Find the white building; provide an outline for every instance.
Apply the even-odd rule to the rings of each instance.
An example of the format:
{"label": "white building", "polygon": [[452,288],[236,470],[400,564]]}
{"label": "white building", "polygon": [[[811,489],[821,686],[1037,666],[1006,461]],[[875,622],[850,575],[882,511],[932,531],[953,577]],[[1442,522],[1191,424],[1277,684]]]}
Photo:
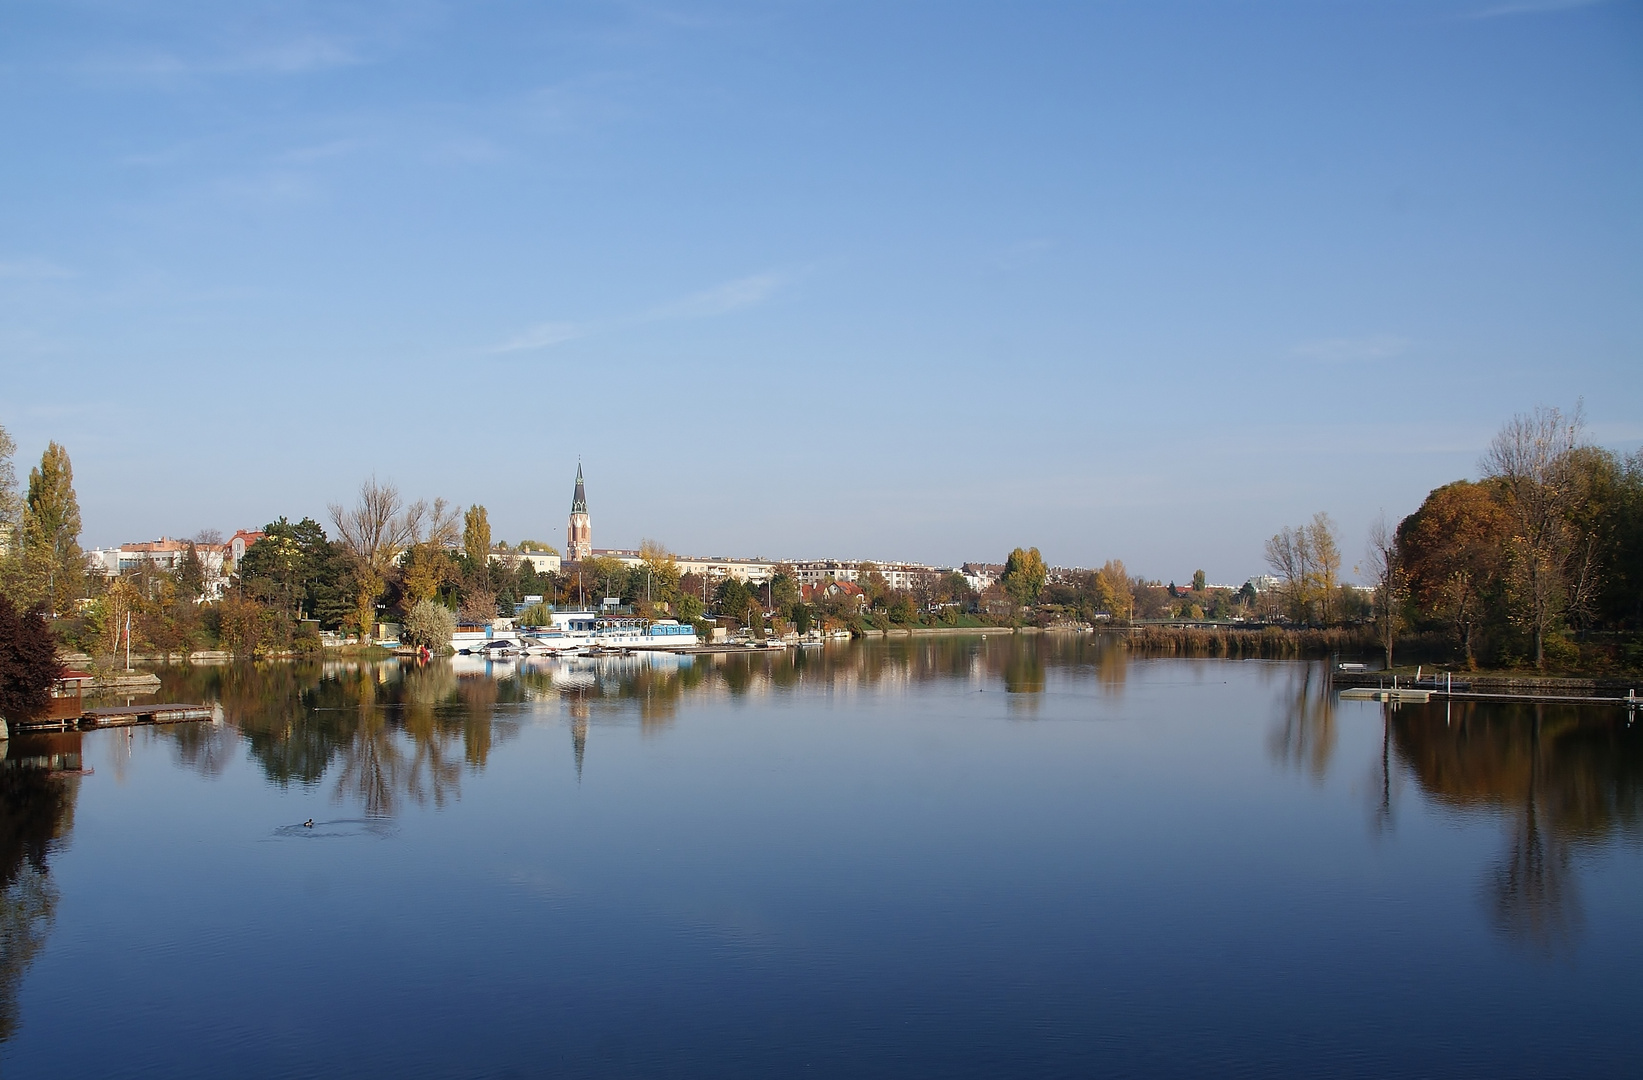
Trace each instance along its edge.
{"label": "white building", "polygon": [[87,553],[87,570],[110,578],[135,573],[146,565],[163,572],[174,572],[184,561],[191,546],[202,564],[205,586],[205,599],[214,601],[220,599],[226,587],[228,545],[198,544],[163,537],[155,541],[128,543],[118,547],[94,549]]}
{"label": "white building", "polygon": [[562,562],[561,555],[533,550],[492,550],[488,556],[488,562],[516,568],[520,563],[528,563],[536,573],[560,574]]}

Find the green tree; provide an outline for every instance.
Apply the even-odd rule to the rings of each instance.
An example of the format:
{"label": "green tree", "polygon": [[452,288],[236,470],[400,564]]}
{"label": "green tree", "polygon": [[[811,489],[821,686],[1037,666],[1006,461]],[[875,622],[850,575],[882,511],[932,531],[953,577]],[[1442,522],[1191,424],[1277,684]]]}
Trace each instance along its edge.
{"label": "green tree", "polygon": [[1206,586],[1206,573],[1201,569],[1197,569],[1192,576],[1192,589],[1196,592],[1203,592]]}
{"label": "green tree", "polygon": [[1024,550],[1018,547],[1008,556],[1000,582],[1015,602],[1024,607],[1029,606],[1036,602],[1048,577],[1047,568],[1037,547]]}
{"label": "green tree", "polygon": [[174,574],[174,578],[178,593],[191,602],[198,601],[204,594],[206,586],[206,573],[204,564],[200,557],[195,543],[189,542],[185,553]]}
{"label": "green tree", "polygon": [[778,569],[770,581],[770,601],[772,610],[786,617],[800,604],[801,594],[797,581],[791,573],[783,569]]}
{"label": "green tree", "polygon": [[464,552],[471,566],[480,567],[487,565],[492,545],[491,533],[486,507],[475,504],[465,512],[462,544]]}
{"label": "green tree", "polygon": [[78,542],[81,526],[80,510],[73,486],[72,466],[65,449],[54,441],[49,443],[39,466],[31,470],[24,510],[23,539],[26,572],[37,594],[53,613],[66,609],[82,590],[84,560]]}
{"label": "green tree", "polygon": [[742,621],[747,621],[749,611],[754,605],[752,597],[746,585],[740,579],[733,577],[726,577],[715,590],[715,607],[720,615]]}

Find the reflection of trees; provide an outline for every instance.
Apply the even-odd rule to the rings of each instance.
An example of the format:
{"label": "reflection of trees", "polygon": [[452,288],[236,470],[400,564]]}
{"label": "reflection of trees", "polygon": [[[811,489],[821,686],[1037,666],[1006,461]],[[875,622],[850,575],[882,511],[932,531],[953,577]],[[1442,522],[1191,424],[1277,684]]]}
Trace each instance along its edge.
{"label": "reflection of trees", "polygon": [[209,775],[222,768],[229,740],[239,737],[273,783],[311,787],[327,781],[338,799],[356,800],[371,814],[393,814],[405,802],[442,805],[459,796],[463,768],[483,769],[496,747],[518,733],[517,711],[539,701],[566,702],[579,771],[585,757],[588,725],[596,714],[619,718],[636,716],[647,732],[666,730],[690,697],[753,697],[804,690],[831,693],[892,689],[935,680],[990,678],[1015,696],[1011,707],[1035,704],[1053,667],[1096,670],[1108,688],[1123,685],[1125,652],[1116,642],[1087,635],[1024,635],[901,637],[862,645],[694,657],[644,656],[520,662],[468,673],[443,660],[424,666],[346,660],[163,668],[161,694],[171,700],[221,704],[226,728],[185,725],[155,729],[174,742],[181,761]]}
{"label": "reflection of trees", "polygon": [[11,1038],[18,1026],[17,1001],[23,977],[50,934],[59,895],[48,874],[47,854],[71,832],[79,776],[52,771],[52,759],[71,752],[73,766],[78,768],[79,734],[44,737],[18,737],[9,745],[0,741],[0,751],[25,759],[0,761],[0,1042]]}
{"label": "reflection of trees", "polygon": [[1293,675],[1282,700],[1283,712],[1269,735],[1269,751],[1281,763],[1307,772],[1316,783],[1323,781],[1336,745],[1335,704],[1324,665],[1308,663],[1298,669],[1286,665],[1285,669]]}
{"label": "reflection of trees", "polygon": [[1458,701],[1447,709],[1439,704],[1398,709],[1391,722],[1399,757],[1433,800],[1460,810],[1486,808],[1511,818],[1510,845],[1500,863],[1489,875],[1484,889],[1496,927],[1513,938],[1547,948],[1567,946],[1583,922],[1571,858],[1576,847],[1616,836],[1638,837],[1643,807],[1643,734],[1617,714],[1571,706],[1504,705]]}

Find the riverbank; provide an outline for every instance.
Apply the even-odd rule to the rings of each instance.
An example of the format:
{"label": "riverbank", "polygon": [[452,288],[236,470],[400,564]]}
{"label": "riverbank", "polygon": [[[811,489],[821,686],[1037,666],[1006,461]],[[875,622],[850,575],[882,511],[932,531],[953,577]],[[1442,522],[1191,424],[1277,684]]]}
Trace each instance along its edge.
{"label": "riverbank", "polygon": [[1371,627],[1316,628],[1294,629],[1276,626],[1256,628],[1213,627],[1142,626],[1113,628],[1129,651],[1161,656],[1271,658],[1294,658],[1340,654],[1355,655],[1370,653],[1379,648]]}

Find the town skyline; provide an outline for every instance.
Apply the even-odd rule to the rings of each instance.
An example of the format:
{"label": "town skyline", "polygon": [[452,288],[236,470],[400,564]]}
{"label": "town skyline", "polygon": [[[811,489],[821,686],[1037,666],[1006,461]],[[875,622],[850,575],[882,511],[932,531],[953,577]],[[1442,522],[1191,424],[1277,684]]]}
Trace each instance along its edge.
{"label": "town skyline", "polygon": [[[593,543],[590,504],[586,495],[582,463],[579,459],[562,541],[543,530],[509,539],[505,534],[495,533],[495,551],[523,554],[522,543],[547,543],[554,549],[553,571],[557,571],[561,560],[573,564],[579,557],[616,557],[636,561],[645,542],[660,543],[678,560],[684,573],[704,572],[710,577],[731,576],[762,581],[760,574],[784,565],[795,567],[800,585],[813,584],[825,579],[855,580],[855,569],[866,564],[890,572],[892,587],[902,587],[898,578],[905,572],[962,572],[978,592],[996,580],[1004,556],[941,561],[927,559],[839,553],[770,554],[735,551],[708,552],[681,550],[649,535],[626,546],[600,546]],[[221,550],[213,572],[221,573],[225,556],[229,564],[262,534],[259,526],[242,525],[230,532],[210,525],[194,531],[84,546],[91,570],[109,577],[131,570],[140,559],[163,569],[174,569],[187,547],[198,541]],[[1233,581],[1215,581],[1215,587],[1238,588],[1242,583],[1270,578],[1266,568],[1257,568]],[[1102,560],[1085,563],[1049,561],[1051,570],[1086,571],[1096,569]],[[301,515],[313,519],[334,535],[335,528],[314,515]],[[1201,565],[1176,575],[1182,581],[1188,581]],[[1172,576],[1147,575],[1172,584]],[[279,515],[295,522],[301,517]],[[201,540],[214,534],[216,541]]]}

